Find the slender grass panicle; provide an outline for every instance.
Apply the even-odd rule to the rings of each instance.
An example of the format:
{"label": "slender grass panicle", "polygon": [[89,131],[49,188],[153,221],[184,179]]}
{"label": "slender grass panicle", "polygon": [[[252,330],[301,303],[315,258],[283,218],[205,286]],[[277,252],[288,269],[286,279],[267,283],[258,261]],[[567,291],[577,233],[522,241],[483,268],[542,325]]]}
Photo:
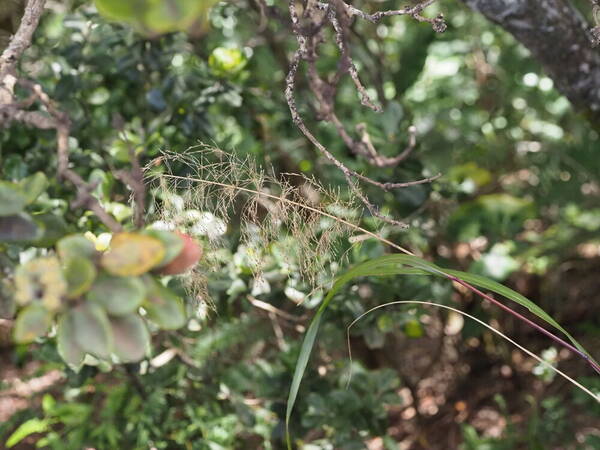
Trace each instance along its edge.
{"label": "slender grass panicle", "polygon": [[[347,238],[351,246],[361,239],[350,239],[356,232],[376,239],[405,255],[387,255],[362,263],[339,276],[317,311],[305,335],[289,395],[285,419],[288,424],[324,311],[340,287],[356,276],[422,275],[442,277],[466,288],[476,295],[500,308],[580,356],[592,368],[600,374],[600,366],[567,331],[532,301],[506,287],[484,277],[443,268],[416,256],[408,250],[384,238],[381,234],[361,227],[361,203],[354,198],[352,193],[342,196],[340,192],[328,189],[312,179],[291,174],[284,174],[284,179],[265,173],[251,159],[239,160],[235,156],[209,146],[202,145],[184,154],[166,152],[159,158],[166,170],[157,170],[150,165],[147,171],[149,180],[158,182],[161,201],[160,215],[164,223],[177,228],[189,227],[190,209],[198,214],[208,213],[214,216],[213,226],[222,227],[222,232],[212,233],[217,236],[224,233],[226,222],[239,221],[241,233],[240,243],[253,250],[252,267],[257,277],[261,275],[263,250],[280,241],[283,235],[292,236],[294,243],[286,249],[297,264],[298,270],[313,286],[322,280],[322,273],[334,259],[338,260],[344,256],[339,245],[341,238]],[[494,292],[524,307],[555,330],[565,335],[571,343],[551,332],[477,287]],[[191,285],[202,292],[205,275],[191,276]],[[554,368],[551,368],[597,400],[598,396]],[[208,237],[207,244],[218,243],[205,224],[205,229],[199,230]],[[499,335],[518,346],[531,356],[532,354],[504,335]],[[287,429],[288,447],[291,439]]]}
{"label": "slender grass panicle", "polygon": [[[309,285],[315,286],[331,279],[330,262],[343,260],[348,245],[360,245],[361,239],[349,239],[354,235],[369,236],[383,241],[402,251],[407,251],[380,237],[380,230],[373,232],[358,225],[362,218],[362,203],[348,190],[344,191],[327,188],[315,179],[301,175],[285,173],[277,176],[260,169],[252,158],[240,159],[235,155],[207,145],[200,145],[183,153],[165,152],[146,167],[147,182],[156,189],[158,215],[161,219],[161,226],[186,230],[194,234],[204,234],[203,243],[208,246],[207,257],[202,266],[192,274],[188,281],[194,292],[206,295],[206,272],[215,269],[214,253],[222,246],[221,236],[229,223],[238,222],[240,231],[239,244],[247,247],[254,276],[260,278],[264,268],[265,252],[276,243],[294,263],[298,272]],[[197,218],[204,218],[204,225],[198,225]]]}

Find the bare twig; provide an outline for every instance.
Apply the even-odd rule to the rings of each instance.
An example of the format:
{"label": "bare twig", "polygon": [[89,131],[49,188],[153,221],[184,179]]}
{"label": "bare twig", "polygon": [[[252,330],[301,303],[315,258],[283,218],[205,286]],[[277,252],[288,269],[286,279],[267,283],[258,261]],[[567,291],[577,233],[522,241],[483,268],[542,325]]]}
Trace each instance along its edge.
{"label": "bare twig", "polygon": [[[339,21],[334,7],[329,7],[327,11],[327,16],[333,27],[335,32],[335,41],[342,55],[341,66],[345,67],[350,76],[353,81],[361,99],[361,103],[376,112],[381,112],[381,107],[373,103],[369,95],[359,79],[358,71],[353,61],[349,55],[349,50],[346,43],[343,29]],[[340,0],[334,0],[336,4],[335,6],[341,8],[341,5],[346,5]]]}
{"label": "bare twig", "polygon": [[248,301],[254,306],[258,308],[281,317],[289,321],[296,322],[304,322],[305,317],[296,316],[288,313],[266,302],[260,300],[251,295],[247,295]]}
{"label": "bare twig", "polygon": [[[142,180],[140,182],[139,169],[139,161],[136,156],[131,162],[134,167],[131,171],[125,170],[120,170],[115,172],[115,176],[127,185],[132,191],[134,199],[134,223],[137,228],[140,228],[144,226],[145,196],[145,186]],[[142,178],[143,180],[143,172],[142,174]]]}
{"label": "bare twig", "polygon": [[[84,206],[91,210],[105,225],[113,231],[119,231],[121,226],[101,205],[92,193],[96,186],[85,182],[77,173],[69,168],[69,156],[68,140],[70,133],[70,121],[67,115],[56,107],[40,85],[31,81],[17,78],[15,70],[16,63],[23,53],[31,44],[32,38],[44,9],[45,0],[29,0],[19,27],[8,46],[0,57],[0,124],[6,126],[14,120],[39,129],[55,129],[57,138],[58,177],[69,181],[76,186],[77,196],[71,207]],[[17,101],[14,96],[14,88],[17,83],[25,88],[31,93],[30,97],[23,101]],[[45,112],[24,110],[32,105],[36,100],[44,107]]]}
{"label": "bare twig", "polygon": [[9,44],[0,57],[0,85],[4,84],[4,79],[7,73],[14,71],[17,62],[23,53],[31,44],[33,34],[37,28],[39,21],[44,9],[45,0],[29,0],[27,4],[19,27]]}
{"label": "bare twig", "polygon": [[404,15],[408,15],[418,21],[430,23],[436,32],[444,32],[447,27],[442,14],[440,14],[434,18],[428,18],[421,15],[422,11],[429,6],[433,4],[436,0],[427,0],[410,7],[394,10],[379,11],[375,13],[371,14],[366,13],[359,9],[347,4],[342,0],[338,0],[344,4],[348,13],[352,16],[356,16],[376,24],[383,18],[386,17]]}
{"label": "bare twig", "polygon": [[[353,179],[371,184],[385,190],[394,189],[430,182],[440,176],[426,178],[422,180],[400,183],[381,183],[350,169],[326,149],[307,127],[298,110],[294,94],[296,78],[301,61],[307,61],[309,66],[309,80],[321,109],[321,113],[326,119],[331,120],[347,145],[357,153],[364,154],[372,159],[374,148],[369,149],[364,142],[355,142],[346,132],[343,126],[333,112],[333,97],[335,93],[336,81],[342,71],[348,71],[361,97],[361,102],[375,110],[381,109],[373,104],[359,78],[356,68],[349,55],[341,25],[332,6],[325,3],[317,3],[317,7],[325,12],[327,19],[331,22],[335,32],[337,44],[342,54],[340,65],[343,69],[338,70],[333,83],[326,83],[318,74],[314,65],[316,50],[321,38],[316,36],[317,31],[313,29],[313,33],[309,35],[303,32],[294,0],[289,0],[289,11],[292,22],[292,29],[296,37],[298,48],[292,58],[286,80],[285,97],[289,107],[293,121],[300,130],[309,140],[328,160],[342,171],[351,189],[364,204],[372,215],[388,223],[406,228],[406,224],[390,218],[381,214],[376,206],[371,203]],[[414,146],[409,143],[410,150],[397,157],[399,161],[403,160],[410,152]],[[340,2],[344,7],[348,8],[347,4]],[[310,16],[305,9],[304,16]],[[381,161],[389,162],[380,158]]]}
{"label": "bare twig", "polygon": [[281,351],[285,351],[289,348],[285,341],[284,334],[282,328],[277,319],[277,315],[272,312],[267,312],[269,318],[275,335],[278,347]]}
{"label": "bare twig", "polygon": [[595,27],[590,30],[591,36],[592,46],[596,46],[600,45],[600,4],[599,0],[591,0],[593,8],[592,11],[595,23]]}
{"label": "bare twig", "polygon": [[298,44],[298,48],[292,58],[286,80],[285,97],[289,107],[293,121],[300,130],[309,140],[328,160],[342,171],[350,188],[364,204],[371,214],[388,223],[406,228],[406,224],[390,218],[380,213],[378,208],[371,202],[361,190],[355,179],[378,187],[385,190],[400,188],[431,182],[441,175],[415,181],[400,183],[381,183],[350,169],[326,149],[307,127],[297,108],[294,91],[297,74],[302,60],[308,63],[308,75],[310,88],[316,98],[320,117],[331,122],[346,145],[356,154],[363,156],[372,164],[378,167],[390,167],[398,164],[407,158],[416,145],[414,126],[409,129],[409,145],[399,156],[391,158],[379,155],[373,145],[364,125],[359,125],[358,130],[361,134],[361,140],[357,141],[352,138],[334,112],[334,99],[338,83],[343,73],[349,74],[358,92],[362,104],[376,111],[381,111],[380,106],[374,104],[367,92],[358,75],[358,71],[351,57],[344,30],[349,26],[348,20],[355,15],[371,21],[378,21],[382,17],[392,15],[411,15],[419,20],[428,21],[420,15],[423,9],[434,1],[430,0],[410,8],[382,13],[381,17],[367,14],[339,0],[332,0],[332,3],[317,2],[313,5],[332,25],[335,36],[335,41],[342,55],[337,72],[331,81],[326,81],[319,75],[315,64],[319,44],[323,42],[323,37],[319,35],[325,19],[312,15],[310,2],[306,3],[302,18],[313,19],[313,27],[301,26],[300,21],[294,0],[289,0],[289,11],[293,30]]}
{"label": "bare twig", "polygon": [[70,120],[66,114],[56,108],[51,100],[39,84],[34,83],[28,80],[20,80],[19,83],[30,90],[34,94],[50,115],[48,119],[56,131],[57,139],[57,158],[58,156],[57,172],[59,179],[65,179],[71,182],[76,188],[77,196],[75,200],[71,205],[72,208],[82,207],[86,207],[92,211],[111,231],[116,232],[120,231],[122,227],[102,206],[98,199],[91,194],[97,187],[93,184],[85,182],[81,176],[69,167],[69,146],[68,142],[70,133]]}
{"label": "bare twig", "polygon": [[416,146],[416,127],[412,126],[408,127],[408,133],[409,139],[407,147],[398,155],[394,157],[387,157],[378,154],[371,141],[370,136],[364,123],[360,123],[355,126],[357,130],[361,135],[361,141],[364,145],[369,153],[373,164],[378,167],[389,167],[398,165],[410,155]]}
{"label": "bare twig", "polygon": [[116,123],[116,127],[121,130],[123,138],[126,142],[128,146],[128,152],[131,165],[131,169],[114,171],[116,177],[126,184],[132,192],[134,204],[134,225],[138,228],[142,228],[145,222],[144,217],[145,212],[146,188],[144,181],[144,172],[141,166],[139,156],[136,151],[135,147],[127,137],[123,127],[121,118],[118,117],[112,122]]}

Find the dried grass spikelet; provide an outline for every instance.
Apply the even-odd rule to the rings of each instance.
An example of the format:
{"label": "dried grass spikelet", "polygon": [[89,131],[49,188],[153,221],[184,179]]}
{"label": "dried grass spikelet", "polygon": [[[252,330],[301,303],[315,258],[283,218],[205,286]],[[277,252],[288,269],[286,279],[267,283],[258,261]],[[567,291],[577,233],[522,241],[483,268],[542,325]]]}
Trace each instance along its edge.
{"label": "dried grass spikelet", "polygon": [[[348,238],[357,232],[379,238],[375,233],[371,233],[357,225],[361,218],[361,204],[354,198],[344,199],[340,191],[326,188],[314,179],[294,174],[285,174],[287,178],[298,176],[303,181],[294,185],[268,174],[249,158],[241,160],[234,155],[206,145],[199,145],[184,153],[164,152],[159,158],[166,168],[164,172],[147,170],[148,181],[159,188],[163,200],[158,212],[160,219],[178,229],[183,229],[191,233],[185,211],[190,209],[203,212],[209,212],[226,223],[239,221],[240,243],[248,248],[255,277],[260,278],[269,249],[275,244],[294,262],[295,268],[304,279],[313,286],[322,280],[332,260],[338,261],[344,256],[341,252],[341,239]],[[220,264],[216,257],[220,242],[219,237],[205,240],[209,247],[203,266],[189,277],[188,283],[193,292],[206,295],[206,273]],[[176,193],[183,198],[183,205],[168,201],[170,193]]]}

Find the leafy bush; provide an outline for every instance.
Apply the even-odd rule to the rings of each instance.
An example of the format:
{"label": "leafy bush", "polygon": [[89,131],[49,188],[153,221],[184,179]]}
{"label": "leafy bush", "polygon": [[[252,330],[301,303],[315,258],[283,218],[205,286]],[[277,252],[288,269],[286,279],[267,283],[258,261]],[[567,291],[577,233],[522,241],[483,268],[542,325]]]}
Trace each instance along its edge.
{"label": "leafy bush", "polygon": [[[394,191],[348,183],[345,172],[318,155],[299,131],[286,103],[286,77],[297,43],[288,23],[289,10],[275,2],[118,1],[98,0],[48,4],[31,46],[14,67],[18,80],[9,104],[52,126],[37,129],[13,119],[0,136],[0,318],[0,351],[6,364],[0,389],[0,439],[6,446],[33,445],[51,448],[282,448],[288,435],[298,448],[393,448],[397,447],[488,448],[597,446],[597,378],[577,378],[591,392],[569,391],[553,373],[553,365],[572,376],[589,375],[598,336],[596,265],[598,260],[598,132],[575,113],[527,51],[513,37],[449,1],[417,13],[430,24],[393,16],[376,24],[356,19],[347,41],[367,96],[384,108],[381,115],[358,104],[355,79],[340,75],[332,105],[349,138],[345,140],[312,89],[308,61],[301,63],[294,90],[299,114],[323,146],[349,170],[382,183],[443,177]],[[558,345],[545,352],[546,364],[516,353],[481,325],[462,318],[452,307],[477,316],[538,353],[549,347],[546,338],[482,303],[474,288],[506,296],[572,340],[571,354]],[[333,27],[319,34],[317,74],[325,84],[344,66]],[[1,398],[15,396],[14,370],[26,386],[54,373],[52,385],[25,394],[27,408],[6,415]],[[357,150],[370,144],[383,159],[405,154],[399,166],[378,166]],[[477,418],[491,410],[498,423],[496,435]],[[416,303],[365,312],[392,300]],[[346,328],[360,318],[348,336],[354,360],[348,360]],[[442,35],[431,30],[441,28],[440,10],[450,26]],[[1,6],[0,17],[20,17],[20,9],[5,14]],[[98,213],[98,205],[112,219],[108,224]],[[399,218],[407,228],[379,218]],[[449,308],[437,310],[426,303],[433,301]],[[396,254],[407,248],[420,257]],[[366,208],[362,194],[377,206]]]}

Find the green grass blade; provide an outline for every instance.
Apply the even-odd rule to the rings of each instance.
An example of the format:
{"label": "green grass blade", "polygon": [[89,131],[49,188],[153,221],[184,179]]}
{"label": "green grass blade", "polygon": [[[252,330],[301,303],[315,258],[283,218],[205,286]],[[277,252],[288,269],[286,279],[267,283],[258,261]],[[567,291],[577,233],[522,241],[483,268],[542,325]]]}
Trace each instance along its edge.
{"label": "green grass blade", "polygon": [[466,282],[493,292],[503,296],[525,307],[532,313],[556,329],[560,331],[581,351],[589,355],[589,354],[579,343],[576,339],[572,336],[557,322],[539,306],[519,293],[499,283],[482,276],[454,270],[445,269],[441,269],[443,272],[456,277]]}
{"label": "green grass blade", "polygon": [[396,265],[409,265],[415,270],[414,274],[418,274],[418,270],[421,270],[420,274],[430,274],[443,277],[450,275],[481,288],[491,291],[519,304],[563,334],[582,352],[589,355],[577,340],[571,335],[554,319],[536,304],[517,292],[495,281],[485,277],[465,272],[442,268],[434,264],[412,255],[394,254],[383,256],[359,265],[342,275],[334,285],[333,295],[346,283],[356,276],[379,276],[376,270],[383,270],[382,275],[398,274]]}
{"label": "green grass blade", "polygon": [[297,397],[300,385],[316,338],[323,314],[334,295],[347,283],[356,277],[365,276],[388,276],[402,274],[412,275],[417,274],[424,274],[424,270],[403,266],[404,262],[398,260],[395,256],[406,256],[404,255],[386,255],[360,264],[349,270],[337,279],[313,318],[304,338],[296,365],[288,398],[286,412],[286,437],[288,449],[291,449],[291,442],[289,432],[289,423],[291,416]]}
{"label": "green grass blade", "polygon": [[313,347],[324,310],[321,306],[317,312],[311,323],[303,341],[300,353],[297,361],[293,378],[288,398],[286,412],[286,437],[288,449],[291,449],[291,442],[289,432],[289,424],[293,408],[295,404],[300,385]]}
{"label": "green grass blade", "polygon": [[560,331],[581,351],[587,355],[589,354],[565,329],[541,308],[533,302],[522,295],[490,279],[481,276],[459,271],[441,268],[436,265],[416,256],[401,254],[391,254],[382,256],[362,263],[350,269],[337,278],[311,322],[302,344],[289,393],[286,411],[286,433],[287,447],[291,450],[291,442],[289,432],[289,424],[302,379],[312,351],[323,315],[334,295],[346,284],[355,278],[363,276],[424,275],[433,275],[446,278],[450,276],[455,277],[465,282],[501,295],[525,307],[532,313],[556,329]]}

